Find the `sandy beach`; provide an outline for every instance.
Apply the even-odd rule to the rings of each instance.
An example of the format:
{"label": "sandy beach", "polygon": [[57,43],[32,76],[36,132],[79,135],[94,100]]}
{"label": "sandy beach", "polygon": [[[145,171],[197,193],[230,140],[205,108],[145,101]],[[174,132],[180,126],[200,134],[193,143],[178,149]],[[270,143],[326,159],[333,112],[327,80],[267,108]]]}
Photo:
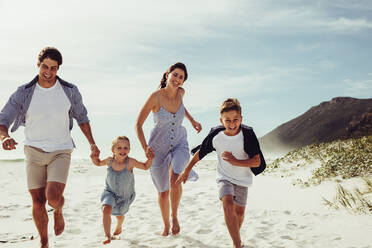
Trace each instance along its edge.
{"label": "sandy beach", "polygon": [[[264,247],[303,248],[325,247],[372,248],[372,215],[354,215],[342,210],[333,210],[323,204],[322,196],[330,199],[334,196],[336,189],[334,182],[324,182],[320,185],[304,188],[292,185],[293,175],[283,177],[277,174],[255,176],[253,187],[249,189],[249,194],[245,220],[241,231],[243,243],[250,248]],[[125,218],[123,233],[115,240],[105,247],[178,248],[189,247],[214,248],[233,247],[225,225],[221,203],[217,197],[215,178],[216,160],[201,161],[195,168],[201,178],[196,182],[185,183],[179,214],[181,233],[176,236],[161,237],[162,223],[155,190],[148,171],[135,171],[136,188],[137,196]],[[51,247],[104,247],[101,243],[104,236],[102,225],[102,215],[100,207],[100,195],[103,189],[106,172],[106,168],[96,167],[88,160],[74,160],[71,165],[70,174],[65,192],[66,203],[64,210],[66,225],[65,231],[61,236],[55,237],[53,231],[53,214],[49,211],[49,235]],[[38,247],[39,238],[31,216],[31,200],[27,190],[24,166],[23,162],[1,161],[0,206],[0,247]],[[348,185],[355,185],[359,183],[358,179],[348,180]]]}

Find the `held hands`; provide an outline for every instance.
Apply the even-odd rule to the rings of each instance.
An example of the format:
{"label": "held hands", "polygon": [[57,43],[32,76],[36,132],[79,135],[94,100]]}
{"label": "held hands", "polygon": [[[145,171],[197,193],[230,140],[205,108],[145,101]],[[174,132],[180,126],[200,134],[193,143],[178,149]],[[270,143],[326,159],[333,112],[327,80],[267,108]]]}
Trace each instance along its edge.
{"label": "held hands", "polygon": [[91,150],[91,154],[90,156],[96,157],[98,158],[100,154],[100,151],[96,144],[91,144],[90,146]]}
{"label": "held hands", "polygon": [[196,121],[193,120],[191,123],[194,128],[197,132],[198,134],[202,129],[202,127],[200,123]]}
{"label": "held hands", "polygon": [[100,160],[98,156],[97,157],[90,155],[92,156],[90,156],[92,161],[95,165],[99,165],[101,161]]}
{"label": "held hands", "polygon": [[2,146],[4,150],[11,150],[16,149],[16,145],[18,144],[13,138],[7,137],[6,138],[2,140]]}
{"label": "held hands", "polygon": [[96,145],[95,144],[91,144],[91,152],[90,156],[93,163],[96,164],[96,165],[100,163],[99,154],[100,156],[100,151]]}
{"label": "held hands", "polygon": [[91,154],[90,157],[93,163],[96,164],[100,162],[99,156],[95,155],[96,154]]}
{"label": "held hands", "polygon": [[221,154],[222,159],[228,162],[233,165],[235,165],[238,160],[237,160],[231,152],[226,151]]}
{"label": "held hands", "polygon": [[147,159],[151,160],[155,157],[155,153],[152,148],[151,146],[147,146],[146,151],[145,149],[145,154],[147,158]]}

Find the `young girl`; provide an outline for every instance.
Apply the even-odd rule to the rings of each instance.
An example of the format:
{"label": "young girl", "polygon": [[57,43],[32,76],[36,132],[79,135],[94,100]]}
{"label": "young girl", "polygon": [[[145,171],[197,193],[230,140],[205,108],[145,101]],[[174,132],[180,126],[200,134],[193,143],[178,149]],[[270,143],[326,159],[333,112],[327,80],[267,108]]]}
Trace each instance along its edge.
{"label": "young girl", "polygon": [[154,152],[150,148],[146,150],[147,161],[144,163],[140,162],[135,159],[128,156],[130,149],[130,140],[125,136],[119,136],[113,140],[111,148],[113,156],[100,161],[99,157],[91,156],[93,163],[98,166],[108,165],[107,171],[106,186],[101,196],[101,200],[103,213],[103,224],[106,237],[102,244],[108,244],[111,240],[111,214],[117,217],[117,225],[113,235],[119,235],[122,231],[122,226],[124,219],[124,215],[129,209],[130,204],[132,203],[135,197],[133,167],[145,170],[150,168],[152,160],[154,157]]}
{"label": "young girl", "polygon": [[[151,147],[155,152],[155,157],[150,170],[153,182],[158,192],[158,200],[164,224],[163,236],[168,236],[170,229],[170,224],[169,217],[171,208],[172,223],[171,234],[178,234],[180,230],[177,214],[182,192],[182,186],[174,183],[187,164],[190,156],[186,130],[182,125],[184,117],[188,118],[194,128],[199,132],[203,129],[200,124],[193,119],[184,106],[182,101],[185,91],[182,87],[188,76],[186,66],[181,63],[176,63],[169,68],[164,74],[160,83],[159,90],[152,93],[139,114],[136,124],[136,129],[137,135],[142,146],[145,151]],[[143,124],[152,110],[155,126],[152,130],[148,145],[142,129]],[[193,180],[197,180],[197,175],[192,171],[189,179]]]}

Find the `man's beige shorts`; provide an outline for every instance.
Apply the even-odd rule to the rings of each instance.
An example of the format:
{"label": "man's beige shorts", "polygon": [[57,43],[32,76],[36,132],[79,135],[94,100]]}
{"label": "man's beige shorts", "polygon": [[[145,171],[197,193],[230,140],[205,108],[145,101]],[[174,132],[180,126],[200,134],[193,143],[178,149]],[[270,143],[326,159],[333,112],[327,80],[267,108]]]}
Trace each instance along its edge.
{"label": "man's beige shorts", "polygon": [[67,179],[70,165],[72,149],[65,150],[61,150],[53,152],[44,152],[43,150],[30,146],[25,145],[24,150],[26,161],[26,165],[27,179],[28,189],[34,189],[41,188],[45,187],[47,182],[58,182],[66,184]]}

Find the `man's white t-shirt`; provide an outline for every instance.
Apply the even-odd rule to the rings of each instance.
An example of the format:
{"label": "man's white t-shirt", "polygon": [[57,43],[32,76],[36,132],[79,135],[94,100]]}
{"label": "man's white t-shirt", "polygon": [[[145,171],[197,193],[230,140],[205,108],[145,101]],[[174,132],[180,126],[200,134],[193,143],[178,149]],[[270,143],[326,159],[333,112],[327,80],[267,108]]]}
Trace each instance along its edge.
{"label": "man's white t-shirt", "polygon": [[37,82],[31,101],[30,105],[26,114],[25,127],[25,145],[27,145],[39,148],[47,152],[53,152],[58,150],[73,149],[73,142],[70,134],[69,125],[69,112],[71,104],[61,85],[58,80],[57,80],[54,86],[47,88],[43,88]]}
{"label": "man's white t-shirt", "polygon": [[222,131],[217,134],[212,140],[213,146],[216,151],[218,156],[217,177],[217,182],[222,180],[226,180],[237,185],[248,187],[252,185],[252,178],[253,178],[251,169],[248,167],[242,167],[234,166],[222,159],[221,154],[226,151],[231,152],[236,159],[242,160],[249,159],[249,156],[245,153],[244,148],[244,138],[241,129],[238,134],[233,136],[228,136]]}

